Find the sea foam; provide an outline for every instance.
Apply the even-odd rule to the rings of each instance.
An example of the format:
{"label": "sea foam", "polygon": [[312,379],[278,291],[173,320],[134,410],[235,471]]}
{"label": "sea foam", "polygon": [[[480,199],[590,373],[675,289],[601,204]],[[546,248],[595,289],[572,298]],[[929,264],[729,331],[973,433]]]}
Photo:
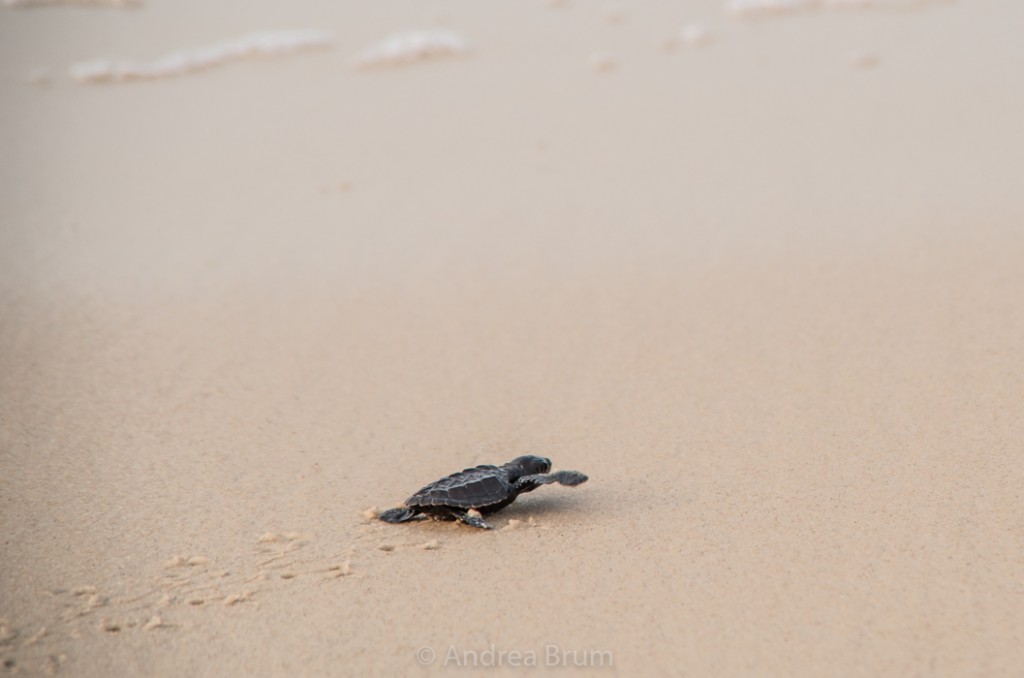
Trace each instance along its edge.
{"label": "sea foam", "polygon": [[891,9],[896,10],[917,9],[932,5],[949,4],[954,0],[728,0],[728,9],[735,16],[742,18],[760,18],[769,16],[791,14],[808,10],[876,9]]}
{"label": "sea foam", "polygon": [[230,61],[254,57],[276,56],[302,51],[327,47],[332,41],[332,36],[326,32],[314,30],[295,30],[291,31],[267,31],[252,33],[238,39],[219,42],[203,48],[181,50],[148,62],[99,59],[74,64],[70,70],[71,78],[82,83],[121,82],[179,76],[208,69]]}
{"label": "sea foam", "polygon": [[468,48],[464,39],[456,33],[446,30],[425,30],[423,31],[411,31],[395,34],[356,55],[352,61],[353,66],[360,69],[404,65],[432,58],[461,56],[467,53]]}

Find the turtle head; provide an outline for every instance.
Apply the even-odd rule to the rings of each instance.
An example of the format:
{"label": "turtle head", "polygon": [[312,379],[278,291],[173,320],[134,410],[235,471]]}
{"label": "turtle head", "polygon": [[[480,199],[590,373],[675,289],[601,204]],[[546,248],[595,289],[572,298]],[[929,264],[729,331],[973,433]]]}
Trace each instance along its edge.
{"label": "turtle head", "polygon": [[508,473],[510,481],[514,482],[523,476],[548,473],[551,468],[551,463],[550,459],[538,456],[528,455],[526,456],[521,456],[504,465],[504,467]]}

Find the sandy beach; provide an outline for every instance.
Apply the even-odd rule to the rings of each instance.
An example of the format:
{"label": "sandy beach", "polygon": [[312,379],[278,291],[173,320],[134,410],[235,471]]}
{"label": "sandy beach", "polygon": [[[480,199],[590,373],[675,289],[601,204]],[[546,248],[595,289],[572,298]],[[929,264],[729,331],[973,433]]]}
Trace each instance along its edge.
{"label": "sandy beach", "polygon": [[[79,4],[0,7],[0,544],[0,675],[121,676],[665,675],[698,676],[1018,676],[1024,663],[1024,141],[1023,6],[1016,0],[780,3],[773,12],[742,1],[373,3],[147,1],[127,7]],[[491,517],[492,532],[440,521],[389,526],[371,517],[430,481],[471,465],[500,462],[535,453],[590,476],[580,487],[544,486]]]}

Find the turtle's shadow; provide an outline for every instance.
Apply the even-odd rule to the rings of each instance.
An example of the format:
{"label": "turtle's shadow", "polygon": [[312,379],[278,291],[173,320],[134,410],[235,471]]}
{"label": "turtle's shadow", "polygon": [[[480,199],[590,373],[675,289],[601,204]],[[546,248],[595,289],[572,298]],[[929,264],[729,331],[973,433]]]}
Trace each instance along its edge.
{"label": "turtle's shadow", "polygon": [[580,497],[548,495],[547,496],[523,497],[519,499],[513,504],[496,514],[491,519],[515,519],[523,520],[532,517],[536,518],[560,514],[575,513],[582,514],[589,513],[590,509],[589,502]]}

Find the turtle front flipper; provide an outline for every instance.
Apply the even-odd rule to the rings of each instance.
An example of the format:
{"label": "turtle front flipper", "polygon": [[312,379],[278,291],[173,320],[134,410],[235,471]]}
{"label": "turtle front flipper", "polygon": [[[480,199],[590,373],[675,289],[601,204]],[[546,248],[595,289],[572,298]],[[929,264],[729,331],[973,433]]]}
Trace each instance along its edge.
{"label": "turtle front flipper", "polygon": [[450,509],[450,514],[458,521],[476,528],[489,530],[493,527],[483,520],[479,512],[472,509],[465,511],[454,509]]}
{"label": "turtle front flipper", "polygon": [[585,482],[589,479],[587,475],[581,472],[572,470],[563,470],[552,474],[556,482],[565,486],[569,486],[571,487],[579,485]]}
{"label": "turtle front flipper", "polygon": [[529,492],[541,485],[554,483],[556,482],[569,487],[580,485],[588,480],[588,476],[578,471],[563,470],[554,473],[544,474],[536,474],[524,476],[518,479],[514,485],[514,490],[518,493]]}

